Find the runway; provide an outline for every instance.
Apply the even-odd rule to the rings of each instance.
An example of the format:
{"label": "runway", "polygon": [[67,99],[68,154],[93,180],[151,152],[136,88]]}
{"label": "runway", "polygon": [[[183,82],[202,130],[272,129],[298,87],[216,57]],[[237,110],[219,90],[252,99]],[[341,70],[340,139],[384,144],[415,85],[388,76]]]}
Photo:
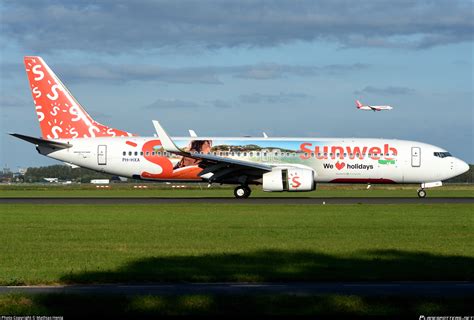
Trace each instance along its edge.
{"label": "runway", "polygon": [[120,284],[45,286],[0,286],[0,294],[18,293],[37,294],[91,294],[95,295],[110,294],[133,295],[183,295],[196,294],[237,295],[260,294],[281,294],[304,295],[337,294],[344,295],[383,296],[459,296],[474,296],[474,282],[335,282],[322,282],[320,283],[189,283],[147,284]]}
{"label": "runway", "polygon": [[255,205],[264,204],[308,204],[319,205],[323,204],[327,205],[336,204],[414,204],[474,204],[474,197],[468,197],[450,198],[446,197],[426,198],[422,199],[413,197],[373,197],[357,198],[353,197],[349,198],[340,197],[326,198],[294,197],[264,197],[243,199],[211,197],[203,198],[170,198],[148,197],[111,198],[99,197],[74,197],[54,198],[50,197],[38,198],[6,198],[0,198],[0,204],[89,204],[93,205],[128,204],[180,204],[184,203],[197,204],[204,204],[208,203],[221,204],[251,204]]}

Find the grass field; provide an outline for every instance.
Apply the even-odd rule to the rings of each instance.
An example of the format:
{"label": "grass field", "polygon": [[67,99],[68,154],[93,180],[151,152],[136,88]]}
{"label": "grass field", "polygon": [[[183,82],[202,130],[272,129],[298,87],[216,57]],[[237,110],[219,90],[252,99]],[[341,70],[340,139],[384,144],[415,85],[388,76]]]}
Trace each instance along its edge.
{"label": "grass field", "polygon": [[[235,205],[216,204],[198,205],[178,204],[156,205],[52,205],[0,204],[0,285],[151,282],[282,281],[450,280],[474,280],[474,231],[473,204],[395,205],[248,205],[244,203]],[[133,318],[146,316],[202,314],[207,315],[238,314],[290,315],[409,316],[451,314],[471,314],[474,297],[413,297],[389,296],[375,297],[332,295],[303,296],[285,295],[216,296],[211,295],[157,296],[29,294],[0,294],[0,314],[7,315],[119,316]],[[64,192],[100,192],[96,190],[72,189]],[[211,191],[230,192],[229,188]],[[173,196],[184,191],[176,190]]]}
{"label": "grass field", "polygon": [[[79,185],[46,185],[30,184],[0,185],[0,197],[233,197],[233,188],[229,186],[219,186],[215,185],[208,189],[206,184],[188,184],[183,188],[175,188],[180,185],[153,184],[149,183],[145,189],[134,188],[135,184],[112,184],[107,188],[98,188],[94,185],[87,184]],[[291,193],[285,192],[263,192],[260,186],[252,186],[252,197],[314,197],[319,198],[330,197],[417,197],[418,185],[374,185],[368,190],[365,185],[347,185],[319,184],[316,191]],[[464,184],[450,184],[437,188],[427,189],[428,197],[474,197],[474,185]]]}
{"label": "grass field", "polygon": [[132,296],[104,295],[99,296],[47,294],[29,295],[11,294],[0,296],[0,313],[4,315],[51,315],[77,318],[96,317],[103,316],[121,318],[132,318],[162,315],[306,315],[374,316],[409,317],[417,320],[420,315],[430,316],[441,315],[471,315],[474,297],[449,298],[445,297],[434,298],[389,296],[377,297],[370,297],[331,295],[305,296],[287,295],[232,296],[226,295],[219,296],[205,295],[163,296]]}
{"label": "grass field", "polygon": [[223,204],[191,205],[170,204],[166,205],[4,205],[0,206],[0,244],[0,284],[20,285],[24,284],[173,281],[276,281],[375,280],[474,280],[474,233],[473,204],[408,205],[227,205]]}

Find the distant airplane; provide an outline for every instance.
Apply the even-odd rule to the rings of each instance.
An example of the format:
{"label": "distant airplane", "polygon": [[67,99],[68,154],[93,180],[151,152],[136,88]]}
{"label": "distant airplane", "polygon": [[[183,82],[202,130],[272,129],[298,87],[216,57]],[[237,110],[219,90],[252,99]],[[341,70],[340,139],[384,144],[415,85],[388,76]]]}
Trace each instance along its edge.
{"label": "distant airplane", "polygon": [[364,105],[358,100],[356,100],[356,105],[357,109],[361,110],[374,111],[392,110],[393,109],[392,107],[387,105],[383,106],[376,106]]}
{"label": "distant airplane", "polygon": [[[441,186],[442,181],[469,171],[469,166],[440,147],[415,141],[383,139],[329,138],[304,137],[298,138],[270,137],[266,135],[259,137],[195,137],[195,131],[186,137],[170,137],[157,120],[153,122],[157,135],[153,137],[139,136],[98,123],[90,116],[40,57],[28,56],[24,60],[29,83],[41,131],[41,138],[14,133],[10,135],[34,144],[38,153],[66,163],[118,176],[142,180],[168,182],[202,182],[237,185],[233,194],[238,198],[247,198],[251,193],[250,185],[262,185],[264,191],[302,192],[315,190],[317,183],[362,183],[366,184],[391,183],[420,183],[418,197],[426,197],[425,189]],[[299,114],[289,114],[289,116],[299,118]]]}

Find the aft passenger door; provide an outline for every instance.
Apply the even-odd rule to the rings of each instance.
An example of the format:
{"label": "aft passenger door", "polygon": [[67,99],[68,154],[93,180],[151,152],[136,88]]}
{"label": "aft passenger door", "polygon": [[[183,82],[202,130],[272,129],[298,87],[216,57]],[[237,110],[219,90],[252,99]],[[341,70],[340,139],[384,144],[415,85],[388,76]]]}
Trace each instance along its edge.
{"label": "aft passenger door", "polygon": [[106,165],[107,163],[107,146],[105,145],[98,145],[98,150],[97,155],[98,165]]}
{"label": "aft passenger door", "polygon": [[421,151],[420,147],[412,147],[411,152],[411,163],[412,167],[420,167],[421,165]]}

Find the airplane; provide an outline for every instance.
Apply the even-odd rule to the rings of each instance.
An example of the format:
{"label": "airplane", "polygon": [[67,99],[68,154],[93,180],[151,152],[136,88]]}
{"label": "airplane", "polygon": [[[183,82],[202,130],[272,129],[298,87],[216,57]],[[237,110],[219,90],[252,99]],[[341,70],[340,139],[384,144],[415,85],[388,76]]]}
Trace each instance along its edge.
{"label": "airplane", "polygon": [[358,100],[356,100],[356,105],[357,109],[361,110],[374,111],[392,110],[393,109],[392,107],[387,105],[383,106],[376,106],[364,105]]}
{"label": "airplane", "polygon": [[421,142],[389,139],[321,138],[234,137],[170,137],[158,121],[152,120],[157,135],[144,137],[98,123],[90,116],[44,61],[39,56],[26,56],[24,62],[41,130],[41,137],[34,137],[16,133],[9,133],[13,136],[34,144],[39,153],[74,167],[82,167],[110,174],[134,179],[165,182],[206,182],[210,184],[235,184],[234,195],[237,199],[250,197],[252,185],[262,185],[264,192],[302,192],[315,190],[318,183],[362,183],[366,184],[419,183],[418,195],[421,199],[427,195],[425,189],[441,186],[443,180],[462,174],[469,169],[468,165],[442,148]]}

